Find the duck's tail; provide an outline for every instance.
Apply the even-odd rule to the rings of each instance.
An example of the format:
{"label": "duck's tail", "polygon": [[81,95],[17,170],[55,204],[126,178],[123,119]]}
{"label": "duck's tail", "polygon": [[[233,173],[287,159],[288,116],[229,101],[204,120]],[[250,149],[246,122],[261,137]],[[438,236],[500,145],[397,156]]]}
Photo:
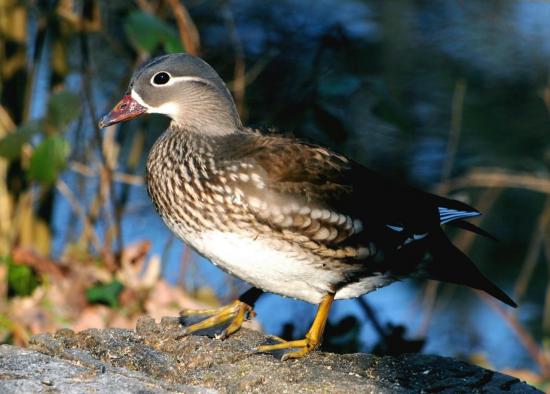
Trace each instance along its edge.
{"label": "duck's tail", "polygon": [[427,265],[426,270],[429,277],[436,280],[463,285],[484,291],[510,306],[517,307],[517,305],[510,297],[483,275],[470,259],[456,247],[451,242],[442,230],[430,234],[429,249],[433,258]]}

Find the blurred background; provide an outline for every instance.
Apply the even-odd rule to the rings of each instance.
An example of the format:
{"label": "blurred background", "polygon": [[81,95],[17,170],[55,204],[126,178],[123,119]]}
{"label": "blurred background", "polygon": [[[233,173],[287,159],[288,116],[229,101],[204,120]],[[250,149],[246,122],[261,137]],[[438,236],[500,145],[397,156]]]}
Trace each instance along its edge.
{"label": "blurred background", "polygon": [[[175,316],[180,309],[227,303],[248,286],[228,276],[176,240],[155,212],[143,186],[144,165],[149,148],[167,125],[166,118],[151,116],[100,131],[96,122],[122,97],[134,68],[154,55],[184,51],[201,56],[219,72],[232,91],[245,124],[265,129],[274,128],[329,146],[382,173],[419,187],[466,201],[485,213],[476,223],[497,236],[498,243],[456,231],[453,239],[495,283],[511,294],[521,306],[515,311],[469,289],[406,280],[359,299],[335,303],[323,349],[335,352],[367,351],[382,354],[420,352],[457,357],[520,377],[546,390],[550,374],[550,1],[450,1],[287,0],[267,1],[233,0],[137,0],[133,1],[73,0],[0,0],[0,342],[24,345],[34,333],[64,328],[134,327],[138,315]],[[267,294],[257,304],[259,326],[268,333],[290,338],[304,335],[316,311],[312,305]]]}

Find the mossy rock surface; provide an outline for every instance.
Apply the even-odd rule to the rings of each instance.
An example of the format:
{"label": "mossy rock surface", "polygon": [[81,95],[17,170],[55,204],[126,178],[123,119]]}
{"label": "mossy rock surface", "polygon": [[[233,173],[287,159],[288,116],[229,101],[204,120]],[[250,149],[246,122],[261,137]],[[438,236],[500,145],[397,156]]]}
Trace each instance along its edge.
{"label": "mossy rock surface", "polygon": [[32,338],[29,350],[6,345],[0,347],[0,392],[135,392],[231,393],[235,392],[288,393],[535,393],[540,391],[512,377],[449,358],[423,355],[406,355],[398,357],[379,357],[368,354],[352,354],[344,355],[316,352],[300,360],[281,361],[271,355],[254,353],[253,349],[269,340],[258,332],[243,329],[225,341],[202,336],[179,337],[182,331],[177,319],[166,318],[159,324],[149,317],[142,317],[135,330],[119,329],[86,330],[78,333],[68,330],[61,330],[54,334],[41,334]]}

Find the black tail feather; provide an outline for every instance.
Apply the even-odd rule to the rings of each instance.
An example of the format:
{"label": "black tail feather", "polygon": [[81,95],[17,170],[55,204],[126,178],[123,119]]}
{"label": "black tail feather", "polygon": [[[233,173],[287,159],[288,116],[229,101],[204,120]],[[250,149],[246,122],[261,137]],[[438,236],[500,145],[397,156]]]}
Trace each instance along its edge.
{"label": "black tail feather", "polygon": [[464,230],[472,232],[478,234],[495,241],[498,241],[498,239],[488,232],[477,226],[469,222],[462,220],[457,220],[446,223],[455,227],[456,227],[460,228]]}
{"label": "black tail feather", "polygon": [[433,260],[429,262],[426,268],[429,277],[436,280],[463,285],[484,291],[508,305],[514,307],[518,306],[510,297],[483,275],[469,258],[451,243],[451,242],[442,231],[435,234],[430,234],[430,250],[433,256]]}

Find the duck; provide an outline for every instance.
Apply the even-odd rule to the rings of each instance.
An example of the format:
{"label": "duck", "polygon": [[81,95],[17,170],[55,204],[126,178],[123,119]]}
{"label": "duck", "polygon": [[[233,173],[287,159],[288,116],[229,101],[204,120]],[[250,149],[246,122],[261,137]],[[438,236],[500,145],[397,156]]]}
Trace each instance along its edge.
{"label": "duck", "polygon": [[288,341],[275,337],[275,343],[258,346],[258,352],[284,351],[284,359],[301,358],[319,347],[332,304],[335,300],[355,298],[407,278],[423,278],[462,285],[483,291],[512,307],[518,306],[511,298],[481,273],[471,260],[451,242],[444,231],[443,225],[451,225],[486,236],[491,235],[466,220],[480,215],[479,211],[463,202],[426,192],[388,178],[326,147],[310,143],[283,133],[265,133],[243,126],[232,95],[216,71],[201,58],[183,53],[154,57],[135,71],[121,100],[100,121],[99,127],[103,128],[133,119],[144,114],[163,114],[171,119],[169,127],[155,142],[147,158],[146,169],[147,190],[158,213],[170,230],[189,246],[223,270],[252,286],[236,300],[223,307],[200,311],[182,311],[181,316],[199,315],[201,321],[182,328],[184,336],[209,328],[226,326],[217,336],[226,338],[239,330],[245,320],[254,317],[254,304],[264,291],[304,301],[318,306],[314,321],[303,339]]}

